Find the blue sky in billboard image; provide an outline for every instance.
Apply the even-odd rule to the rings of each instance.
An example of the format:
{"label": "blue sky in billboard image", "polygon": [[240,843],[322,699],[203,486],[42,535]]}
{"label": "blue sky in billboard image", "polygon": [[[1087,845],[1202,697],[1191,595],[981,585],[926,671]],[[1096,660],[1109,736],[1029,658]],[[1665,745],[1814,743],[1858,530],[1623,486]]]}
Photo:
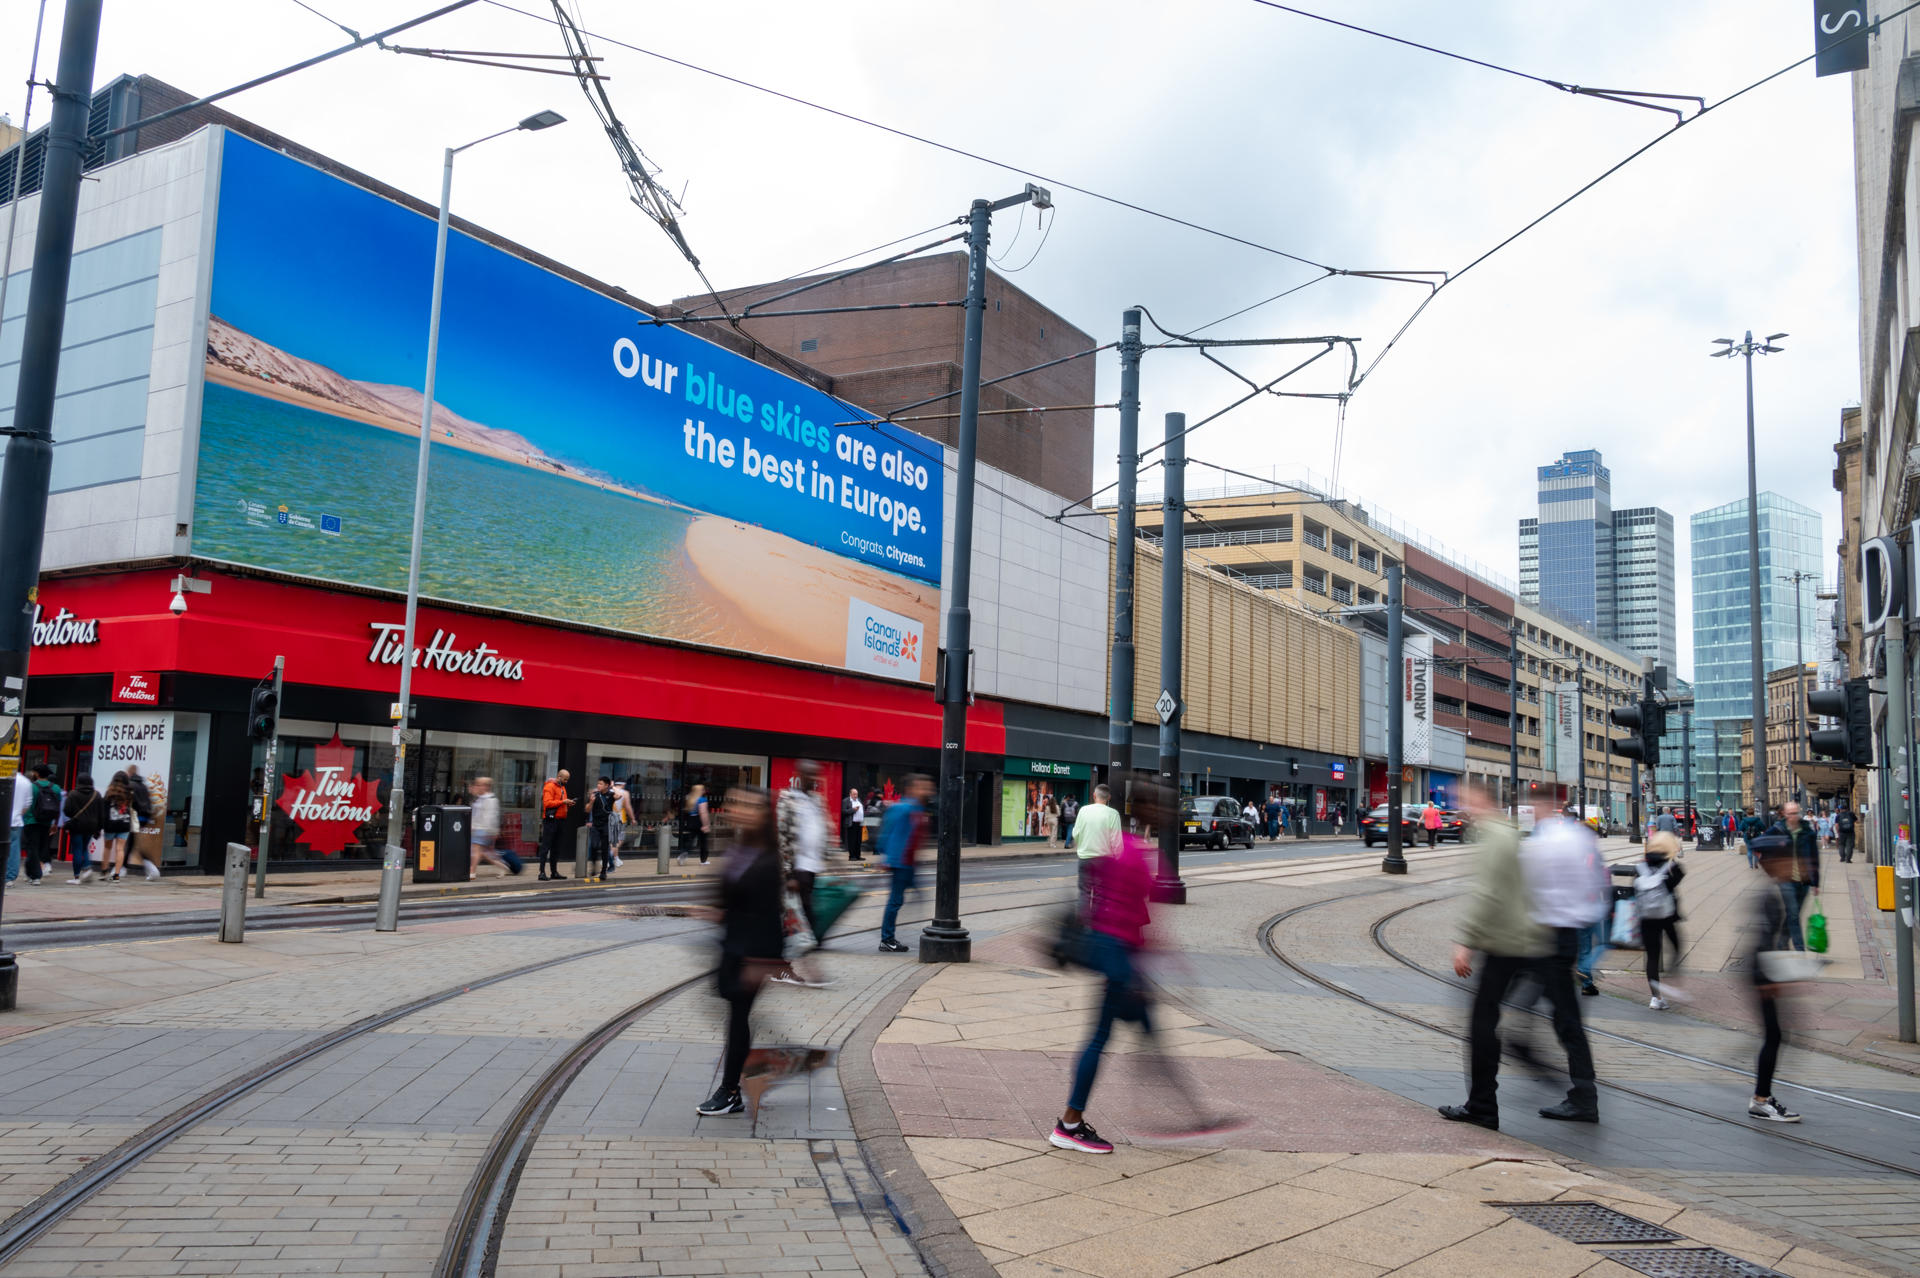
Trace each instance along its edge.
{"label": "blue sky in billboard image", "polygon": [[[937,445],[893,428],[833,430],[832,424],[862,415],[802,384],[675,329],[638,323],[639,314],[607,297],[456,233],[450,234],[436,392],[438,405],[471,423],[519,436],[542,457],[628,488],[767,528],[824,549],[932,583],[939,580],[942,497]],[[225,141],[212,302],[213,315],[248,337],[367,386],[419,389],[423,376],[435,228],[432,220],[229,133]]]}

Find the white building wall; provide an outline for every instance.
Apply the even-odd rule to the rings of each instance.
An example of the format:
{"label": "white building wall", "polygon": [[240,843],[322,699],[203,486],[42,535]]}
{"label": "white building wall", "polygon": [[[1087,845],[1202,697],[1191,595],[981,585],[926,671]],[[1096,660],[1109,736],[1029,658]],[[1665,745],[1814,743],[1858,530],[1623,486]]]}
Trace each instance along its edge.
{"label": "white building wall", "polygon": [[[1106,708],[1109,629],[1107,590],[1111,545],[1101,520],[1055,521],[1047,517],[1061,505],[1059,496],[983,464],[977,476],[970,597],[975,694],[1102,714]],[[945,523],[941,633],[931,642],[944,646],[944,614],[951,602],[956,452],[947,449],[944,473]]]}
{"label": "white building wall", "polygon": [[[177,143],[140,154],[88,174],[81,190],[75,245],[77,279],[85,255],[151,231],[159,232],[143,432],[115,436],[114,448],[139,448],[138,476],[56,491],[49,500],[42,571],[164,557],[187,553],[197,435],[199,380],[205,337],[204,283],[208,272],[217,178],[217,131],[202,131]],[[0,363],[17,360],[26,298],[26,274],[34,250],[40,201],[37,193],[20,201],[12,250],[12,272]],[[64,340],[60,394],[64,399],[85,383],[89,346],[75,346],[76,331]],[[76,291],[69,305],[69,317],[79,318],[84,301]],[[63,412],[56,405],[55,443],[63,438]],[[62,463],[56,447],[56,488]]]}

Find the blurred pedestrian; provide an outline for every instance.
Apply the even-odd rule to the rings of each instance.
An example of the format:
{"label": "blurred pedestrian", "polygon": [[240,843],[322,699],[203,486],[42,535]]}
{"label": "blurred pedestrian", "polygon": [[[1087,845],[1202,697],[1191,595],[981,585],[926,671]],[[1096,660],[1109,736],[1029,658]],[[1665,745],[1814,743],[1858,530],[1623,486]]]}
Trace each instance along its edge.
{"label": "blurred pedestrian", "polygon": [[500,805],[490,777],[478,776],[468,784],[471,806],[470,825],[472,848],[472,873],[482,861],[502,866],[511,876],[523,872],[523,864],[515,851],[499,849]]}
{"label": "blurred pedestrian", "polygon": [[1834,816],[1834,826],[1839,858],[1844,863],[1850,863],[1853,858],[1855,847],[1856,818],[1850,803],[1841,807]]}
{"label": "blurred pedestrian", "polygon": [[1059,831],[1060,812],[1057,801],[1050,795],[1043,800],[1041,815],[1041,831],[1049,848],[1057,848],[1061,846]]}
{"label": "blurred pedestrian", "polygon": [[739,1114],[746,1108],[739,1081],[751,1045],[750,1018],[752,1006],[767,977],[781,965],[785,937],[782,925],[784,890],[772,808],[767,791],[758,787],[735,785],[727,792],[728,815],[732,836],[716,886],[716,905],[699,909],[698,914],[721,924],[720,957],[715,989],[728,1006],[721,1074],[715,1093],[696,1108],[701,1116]]}
{"label": "blurred pedestrian", "polygon": [[[789,787],[779,795],[776,817],[778,846],[786,888],[814,942],[806,949],[818,948],[825,940],[812,902],[817,876],[826,870],[827,817],[819,790],[820,767],[812,760],[798,760]],[[791,954],[789,963],[771,977],[775,982],[819,987],[826,984],[801,964],[799,954]]]}
{"label": "blurred pedestrian", "polygon": [[5,882],[11,884],[17,880],[22,862],[23,834],[32,797],[32,779],[25,770],[20,770],[14,777],[11,794],[10,839],[5,871]]}
{"label": "blurred pedestrian", "polygon": [[573,802],[566,788],[571,776],[567,770],[562,769],[544,783],[541,808],[542,816],[540,838],[541,867],[539,881],[559,880],[558,863],[559,846],[565,827],[567,817]]}
{"label": "blurred pedestrian", "polygon": [[1111,791],[1105,783],[1094,786],[1092,801],[1080,810],[1076,823],[1073,846],[1078,862],[1078,891],[1083,914],[1085,908],[1090,862],[1114,850],[1122,834],[1122,822],[1119,814],[1111,805]]}
{"label": "blurred pedestrian", "polygon": [[1748,963],[1763,1028],[1762,1044],[1757,1058],[1755,1084],[1747,1113],[1752,1117],[1774,1122],[1797,1123],[1801,1117],[1780,1104],[1772,1095],[1773,1077],[1783,1036],[1779,1007],[1788,987],[1769,970],[1772,956],[1791,947],[1790,925],[1797,923],[1797,906],[1793,892],[1794,856],[1789,841],[1773,836],[1764,838],[1758,855],[1769,882],[1754,895],[1754,925],[1751,931],[1753,946]]}
{"label": "blurred pedestrian", "polygon": [[862,860],[862,842],[864,831],[865,809],[857,788],[849,788],[841,808],[841,819],[843,847],[849,862],[856,864]]}
{"label": "blurred pedestrian", "polygon": [[123,877],[125,861],[134,823],[131,794],[125,771],[115,771],[103,796],[105,812],[101,828],[102,846],[101,865],[108,881],[119,882]]}
{"label": "blurred pedestrian", "polygon": [[927,776],[915,774],[907,779],[904,797],[888,801],[878,836],[878,849],[890,874],[889,897],[883,912],[879,950],[888,953],[904,953],[909,949],[896,938],[897,917],[906,893],[915,886],[915,863],[919,847],[924,839],[927,822],[924,806],[933,789]]}
{"label": "blurred pedestrian", "polygon": [[1442,827],[1442,816],[1440,806],[1435,802],[1429,802],[1424,806],[1421,818],[1422,827],[1425,831],[1427,847],[1431,849],[1435,847]]}
{"label": "blurred pedestrian", "polygon": [[1679,992],[1662,983],[1662,947],[1671,946],[1675,969],[1679,966],[1680,952],[1677,928],[1679,913],[1676,891],[1685,871],[1676,860],[1681,846],[1677,833],[1658,831],[1647,837],[1644,857],[1635,867],[1635,902],[1639,911],[1651,1010],[1669,1010],[1669,995]]}
{"label": "blurred pedestrian", "polygon": [[709,840],[712,826],[710,806],[704,784],[696,784],[691,789],[685,801],[684,817],[689,837],[697,851],[700,864],[705,865],[709,860]]}
{"label": "blurred pedestrian", "polygon": [[1775,822],[1768,833],[1786,836],[1792,857],[1790,884],[1793,909],[1789,924],[1789,935],[1792,949],[1806,949],[1801,920],[1807,898],[1818,890],[1820,883],[1820,861],[1818,841],[1811,825],[1802,819],[1802,810],[1797,802],[1789,800],[1781,808],[1781,819]]}
{"label": "blurred pedestrian", "polygon": [[67,833],[75,875],[67,882],[71,885],[84,884],[96,876],[91,864],[92,843],[103,827],[105,810],[101,794],[95,789],[91,775],[83,773],[77,776],[73,790],[67,794],[63,807],[64,820],[63,825]]}

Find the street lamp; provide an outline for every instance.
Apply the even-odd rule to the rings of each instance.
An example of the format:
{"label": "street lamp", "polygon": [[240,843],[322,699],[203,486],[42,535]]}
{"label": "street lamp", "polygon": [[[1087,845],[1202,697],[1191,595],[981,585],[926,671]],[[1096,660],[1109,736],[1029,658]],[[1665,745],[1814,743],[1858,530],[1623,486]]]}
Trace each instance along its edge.
{"label": "street lamp", "polygon": [[[1802,599],[1801,584],[1816,579],[1816,574],[1801,569],[1778,576],[1780,581],[1793,584],[1795,588],[1796,618],[1796,683],[1798,702],[1796,714],[1801,726],[1802,745],[1801,758],[1811,759],[1807,727]],[[1799,798],[1804,807],[1806,801],[1805,785],[1801,782]]]}
{"label": "street lamp", "polygon": [[396,930],[403,861],[397,841],[405,813],[403,797],[407,732],[410,716],[410,698],[433,412],[454,158],[460,152],[511,132],[542,130],[564,122],[565,117],[550,109],[523,118],[518,124],[445,151],[442,191],[438,218],[411,535],[398,706],[386,852],[384,856],[376,916],[376,931]]}
{"label": "street lamp", "polygon": [[[1722,349],[1711,353],[1711,357],[1743,356],[1745,361],[1747,466],[1748,470],[1748,531],[1750,566],[1749,575],[1752,685],[1750,711],[1757,742],[1764,742],[1764,685],[1760,555],[1759,546],[1752,362],[1753,355],[1777,353],[1784,349],[1774,344],[1789,334],[1776,333],[1757,343],[1749,329],[1740,343],[1729,339],[1713,339]],[[1755,810],[1764,821],[1768,805],[1763,764],[1755,762]],[[1764,758],[1764,744],[1759,744],[1757,758]]]}

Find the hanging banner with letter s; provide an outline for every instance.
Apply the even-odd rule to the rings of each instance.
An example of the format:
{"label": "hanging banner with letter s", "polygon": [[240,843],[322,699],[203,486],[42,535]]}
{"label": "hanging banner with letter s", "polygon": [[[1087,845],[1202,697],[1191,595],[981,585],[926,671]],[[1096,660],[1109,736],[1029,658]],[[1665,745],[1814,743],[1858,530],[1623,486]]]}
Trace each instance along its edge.
{"label": "hanging banner with letter s", "polygon": [[1400,676],[1400,689],[1403,731],[1402,764],[1424,766],[1432,762],[1432,686],[1433,640],[1430,635],[1406,636]]}
{"label": "hanging banner with letter s", "polygon": [[1866,0],[1815,0],[1815,75],[1821,77],[1866,69],[1869,65],[1868,20]]}

